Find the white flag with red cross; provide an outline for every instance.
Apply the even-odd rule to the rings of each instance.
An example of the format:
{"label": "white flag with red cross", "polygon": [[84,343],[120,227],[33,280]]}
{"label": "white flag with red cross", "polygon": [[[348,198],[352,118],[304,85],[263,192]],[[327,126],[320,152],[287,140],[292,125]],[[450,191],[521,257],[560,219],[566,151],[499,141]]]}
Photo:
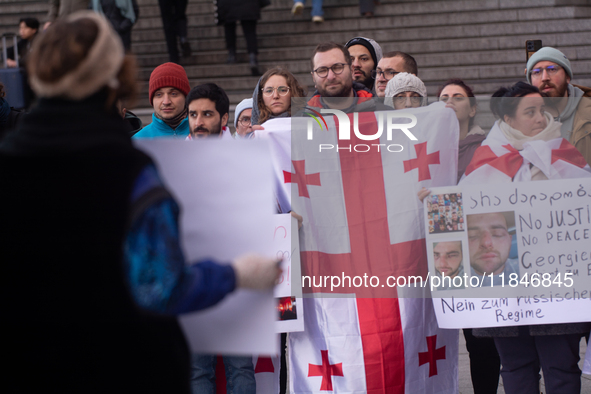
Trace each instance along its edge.
{"label": "white flag with red cross", "polygon": [[279,356],[275,356],[271,357],[267,356],[257,356],[253,356],[253,361],[256,384],[256,390],[258,394],[278,394],[280,390],[280,360]]}
{"label": "white flag with red cross", "polygon": [[[312,122],[312,139],[308,139],[307,118],[293,118],[291,135],[291,155],[286,151],[274,158],[283,175],[283,182],[290,185],[292,191],[291,208],[305,218],[300,237],[302,276],[313,278],[303,292],[351,294],[351,298],[304,298],[305,332],[289,334],[290,391],[294,393],[456,393],[457,389],[458,334],[456,330],[439,330],[430,300],[421,298],[395,298],[401,291],[387,284],[387,277],[426,277],[427,265],[422,205],[416,196],[421,187],[454,185],[456,180],[459,126],[454,112],[437,103],[428,107],[390,112],[394,117],[393,123],[408,123],[408,115],[416,116],[417,124],[410,129],[417,140],[412,140],[400,130],[393,130],[390,140],[385,128],[379,139],[372,140],[362,135],[375,135],[379,121],[389,118],[384,112],[349,114],[350,140],[338,139],[339,121],[331,115],[324,115],[321,123]],[[334,289],[335,280],[317,287],[319,277],[364,277],[377,277],[380,281],[358,286],[354,283]],[[274,125],[290,119],[278,119],[265,124],[266,134],[273,134]],[[272,151],[281,151],[276,144]]]}
{"label": "white flag with red cross", "polygon": [[532,181],[532,166],[542,171],[548,179],[580,178],[589,176],[590,168],[578,150],[564,138],[556,138],[548,141],[536,140],[524,143],[522,149],[519,150],[512,146],[501,130],[497,121],[482,144],[476,151],[461,180],[462,185],[483,183],[512,182]]}

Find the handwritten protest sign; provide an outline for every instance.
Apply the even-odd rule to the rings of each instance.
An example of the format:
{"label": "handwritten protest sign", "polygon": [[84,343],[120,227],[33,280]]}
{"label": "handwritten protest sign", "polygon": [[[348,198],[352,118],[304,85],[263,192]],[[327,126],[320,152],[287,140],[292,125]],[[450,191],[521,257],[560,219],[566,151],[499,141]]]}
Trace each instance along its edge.
{"label": "handwritten protest sign", "polygon": [[[166,185],[179,204],[181,213],[180,226],[183,251],[188,262],[195,262],[205,258],[212,258],[221,263],[229,262],[244,252],[257,252],[270,256],[274,255],[271,237],[260,236],[273,227],[273,203],[269,194],[272,189],[272,171],[267,144],[261,141],[223,141],[218,140],[184,141],[158,139],[154,140],[134,140],[135,144],[153,158]],[[274,325],[276,318],[275,301],[271,290],[265,292],[238,290],[229,295],[214,307],[199,312],[183,315],[179,320],[193,352],[220,354],[277,354],[279,350]]]}
{"label": "handwritten protest sign", "polygon": [[591,178],[580,179],[499,184],[467,185],[463,187],[434,188],[424,202],[427,233],[427,253],[429,262],[430,282],[434,305],[440,327],[448,328],[481,327],[591,321]]}
{"label": "handwritten protest sign", "polygon": [[274,290],[274,294],[277,304],[278,320],[275,322],[276,332],[292,332],[304,330],[304,318],[302,296],[300,257],[298,231],[298,221],[289,214],[279,214],[274,216],[273,239],[273,246],[276,251],[277,257],[283,259],[281,267],[283,271],[278,284]]}

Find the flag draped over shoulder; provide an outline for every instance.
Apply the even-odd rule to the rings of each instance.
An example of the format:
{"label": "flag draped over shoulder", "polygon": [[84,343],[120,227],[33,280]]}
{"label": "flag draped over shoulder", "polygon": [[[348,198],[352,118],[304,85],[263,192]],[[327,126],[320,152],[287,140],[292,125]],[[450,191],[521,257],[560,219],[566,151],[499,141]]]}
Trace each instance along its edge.
{"label": "flag draped over shoulder", "polygon": [[[270,139],[284,189],[288,184],[292,192],[290,207],[304,217],[304,223],[300,235],[302,275],[317,278],[327,276],[377,276],[379,284],[348,285],[335,290],[331,285],[304,282],[304,293],[342,293],[340,298],[321,297],[304,299],[305,332],[289,334],[290,391],[296,393],[457,393],[458,331],[438,329],[430,299],[421,298],[422,290],[408,290],[387,286],[387,277],[425,276],[427,272],[423,208],[416,194],[423,187],[454,185],[456,180],[459,126],[454,112],[440,103],[426,107],[392,112],[402,117],[396,123],[408,123],[403,114],[416,115],[417,123],[410,130],[418,140],[414,141],[400,130],[394,130],[389,140],[385,128],[379,140],[368,140],[355,134],[355,117],[361,135],[376,134],[379,119],[387,119],[383,112],[349,113],[351,139],[338,140],[339,120],[331,115],[324,115],[324,122],[314,122],[308,127],[308,118],[293,118],[290,136],[286,132],[289,119],[279,119],[266,123],[260,137]],[[284,152],[285,140],[291,136],[291,153]],[[310,127],[313,135],[308,139]]]}
{"label": "flag draped over shoulder", "polygon": [[587,177],[591,170],[583,157],[578,150],[565,139],[557,138],[546,141],[540,140],[523,143],[523,150],[516,150],[509,142],[501,130],[497,121],[482,144],[476,151],[461,181],[462,185],[467,184],[528,181],[532,181],[532,166],[537,168],[549,179],[557,179]]}

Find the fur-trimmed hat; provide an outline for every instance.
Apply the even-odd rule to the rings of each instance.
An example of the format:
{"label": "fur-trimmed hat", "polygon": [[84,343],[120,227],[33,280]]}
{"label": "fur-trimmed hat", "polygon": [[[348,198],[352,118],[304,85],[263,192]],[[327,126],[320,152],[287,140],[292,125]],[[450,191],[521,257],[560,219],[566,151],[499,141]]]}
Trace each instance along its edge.
{"label": "fur-trimmed hat", "polygon": [[[30,75],[30,84],[33,90],[38,96],[47,98],[56,97],[78,100],[85,98],[97,92],[105,86],[118,87],[117,75],[123,63],[125,54],[123,45],[119,36],[113,29],[110,23],[104,17],[93,11],[85,10],[70,14],[65,19],[66,23],[84,19],[90,19],[97,25],[98,29],[97,37],[88,52],[86,57],[81,61],[75,69],[65,74],[58,81],[41,81],[33,71]],[[38,40],[36,48],[43,44],[41,36]],[[29,70],[35,69],[29,65]]]}
{"label": "fur-trimmed hat", "polygon": [[149,96],[150,104],[153,105],[153,96],[157,90],[166,87],[172,87],[183,93],[185,97],[186,97],[191,89],[185,69],[176,63],[168,62],[156,67],[151,74],[149,82]]}

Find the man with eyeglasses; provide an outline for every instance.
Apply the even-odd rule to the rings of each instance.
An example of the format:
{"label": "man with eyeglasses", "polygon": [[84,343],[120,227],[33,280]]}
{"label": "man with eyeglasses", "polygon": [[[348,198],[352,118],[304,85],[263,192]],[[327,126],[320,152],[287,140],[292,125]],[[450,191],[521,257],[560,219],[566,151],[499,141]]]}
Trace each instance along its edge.
{"label": "man with eyeglasses", "polygon": [[351,56],[352,63],[353,79],[358,82],[364,84],[370,91],[374,86],[374,80],[372,74],[382,57],[382,50],[379,44],[373,39],[362,37],[355,37],[347,42],[344,46],[348,49]]}
{"label": "man with eyeglasses", "polygon": [[418,76],[417,64],[414,58],[410,55],[406,53],[398,51],[395,51],[386,53],[378,63],[376,70],[372,72],[372,76],[375,80],[375,90],[377,97],[385,97],[385,92],[388,81],[392,79],[397,74],[401,72],[406,72]]}
{"label": "man with eyeglasses", "polygon": [[[369,98],[373,97],[373,93],[362,84],[354,81],[352,75],[352,60],[349,51],[342,45],[332,42],[326,42],[318,45],[315,49],[311,59],[312,71],[312,75],[316,90],[313,96],[307,104],[313,107],[339,109],[349,113],[354,107],[356,111],[374,111],[376,108],[356,108],[357,98]],[[358,101],[362,104],[362,99]]]}
{"label": "man with eyeglasses", "polygon": [[394,78],[389,81],[386,88],[386,97],[384,101],[386,105],[391,106],[396,110],[408,108],[416,108],[427,105],[427,91],[423,82],[417,76],[405,72],[397,74]]}
{"label": "man with eyeglasses", "polygon": [[591,98],[591,88],[575,85],[570,83],[573,76],[570,61],[561,51],[551,47],[544,47],[531,56],[527,63],[526,75],[529,83],[537,87],[540,91],[553,99],[545,109],[554,116],[555,120],[561,122],[561,136],[566,139],[578,149],[585,158],[587,163],[591,163]]}

